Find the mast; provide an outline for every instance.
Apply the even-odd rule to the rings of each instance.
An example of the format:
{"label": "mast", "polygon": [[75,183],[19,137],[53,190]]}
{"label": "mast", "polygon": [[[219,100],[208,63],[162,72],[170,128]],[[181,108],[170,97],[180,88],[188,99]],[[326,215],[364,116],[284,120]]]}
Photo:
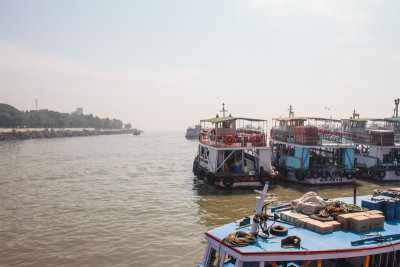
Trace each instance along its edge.
{"label": "mast", "polygon": [[394,117],[398,117],[398,108],[400,100],[400,98],[394,100],[395,104],[394,115]]}
{"label": "mast", "polygon": [[[261,196],[256,198],[257,200],[257,205],[255,213],[255,215],[260,215],[264,204],[264,200],[266,196],[271,196],[271,195],[267,193],[268,188],[269,186],[269,182],[266,182],[264,186],[263,192],[255,190],[256,192],[260,193]],[[253,221],[250,232],[253,236],[257,235],[259,223],[253,220]]]}
{"label": "mast", "polygon": [[354,108],[353,113],[352,119],[355,119],[356,117],[359,118],[359,113],[356,113],[356,111]]}
{"label": "mast", "polygon": [[292,108],[292,105],[290,105],[289,108],[289,117],[294,117],[294,112]]}
{"label": "mast", "polygon": [[227,110],[225,110],[225,105],[223,102],[222,106],[223,104],[223,108],[220,112],[224,113],[223,114],[223,117],[225,117],[225,113],[229,111]]}

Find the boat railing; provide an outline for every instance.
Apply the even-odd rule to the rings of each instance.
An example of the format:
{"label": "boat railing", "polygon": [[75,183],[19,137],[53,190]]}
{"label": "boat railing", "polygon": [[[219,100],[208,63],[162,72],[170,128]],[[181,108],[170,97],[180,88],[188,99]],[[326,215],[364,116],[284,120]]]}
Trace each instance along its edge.
{"label": "boat railing", "polygon": [[318,135],[314,136],[310,136],[306,134],[296,134],[293,132],[275,131],[271,131],[271,138],[281,141],[289,143],[291,143],[303,145],[322,145],[323,141],[322,137]]}
{"label": "boat railing", "polygon": [[258,131],[252,131],[240,131],[232,135],[221,134],[217,135],[212,131],[201,131],[199,135],[199,140],[202,144],[218,147],[257,147],[266,146],[266,134],[262,132]]}
{"label": "boat railing", "polygon": [[399,136],[395,135],[388,135],[370,132],[340,132],[323,130],[319,130],[319,135],[323,137],[323,139],[330,140],[334,140],[340,143],[360,143],[368,145],[387,146],[394,145],[395,142],[399,142]]}

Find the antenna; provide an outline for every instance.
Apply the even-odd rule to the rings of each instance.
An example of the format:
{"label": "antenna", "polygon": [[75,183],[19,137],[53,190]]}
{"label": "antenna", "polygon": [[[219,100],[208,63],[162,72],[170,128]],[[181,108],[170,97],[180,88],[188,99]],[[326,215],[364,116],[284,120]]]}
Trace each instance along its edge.
{"label": "antenna", "polygon": [[356,113],[356,111],[354,108],[353,113],[352,119],[355,119],[357,117],[359,120],[359,113]]}
{"label": "antenna", "polygon": [[289,108],[289,117],[294,117],[294,112],[292,108],[292,105],[290,105]]}
{"label": "antenna", "polygon": [[35,99],[35,103],[36,113],[38,110],[38,102],[36,97]]}
{"label": "antenna", "polygon": [[395,104],[394,115],[394,117],[398,117],[398,108],[400,100],[400,98],[394,100]]}
{"label": "antenna", "polygon": [[220,112],[224,113],[223,114],[223,117],[225,117],[225,113],[229,111],[227,110],[225,110],[225,104],[224,103],[222,104],[223,108]]}

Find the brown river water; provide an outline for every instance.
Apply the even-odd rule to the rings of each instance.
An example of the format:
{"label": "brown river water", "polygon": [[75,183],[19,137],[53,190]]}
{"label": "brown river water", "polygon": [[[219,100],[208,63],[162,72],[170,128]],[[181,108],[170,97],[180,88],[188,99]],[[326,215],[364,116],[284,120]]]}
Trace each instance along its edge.
{"label": "brown river water", "polygon": [[[225,190],[195,181],[192,172],[192,164],[197,148],[197,141],[186,140],[183,133],[146,133],[142,136],[122,135],[0,142],[0,266],[196,266],[201,263],[205,246],[204,232],[220,225],[231,222],[252,214],[257,194],[251,189]],[[312,187],[280,182],[268,191],[278,197],[276,206],[299,197],[311,189],[323,197],[353,196],[353,185]],[[358,194],[370,194],[376,188],[400,187],[400,182],[387,184],[368,181],[356,181]]]}

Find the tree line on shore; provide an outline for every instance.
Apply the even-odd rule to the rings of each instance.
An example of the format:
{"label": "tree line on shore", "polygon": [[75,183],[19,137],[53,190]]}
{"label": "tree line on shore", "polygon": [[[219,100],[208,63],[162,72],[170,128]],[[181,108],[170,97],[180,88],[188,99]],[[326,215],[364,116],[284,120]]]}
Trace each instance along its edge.
{"label": "tree line on shore", "polygon": [[[57,111],[43,110],[20,111],[11,105],[0,103],[0,128],[84,128],[107,129],[123,129],[123,123],[121,120],[108,118],[102,119],[98,117],[94,117],[92,114],[88,115],[83,115],[55,112]],[[125,129],[130,129],[131,125],[129,123],[124,126]]]}

